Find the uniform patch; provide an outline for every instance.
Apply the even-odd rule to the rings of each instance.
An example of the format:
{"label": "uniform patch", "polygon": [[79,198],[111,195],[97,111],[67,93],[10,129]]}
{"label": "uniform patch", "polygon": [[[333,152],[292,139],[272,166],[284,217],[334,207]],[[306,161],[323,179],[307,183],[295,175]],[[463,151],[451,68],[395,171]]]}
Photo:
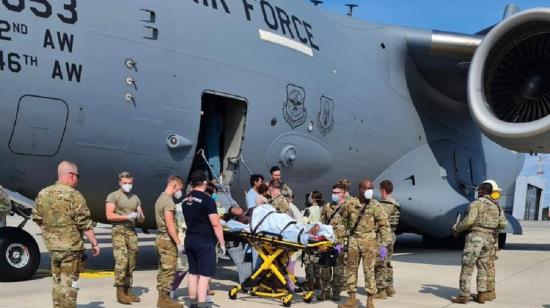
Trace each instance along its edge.
{"label": "uniform patch", "polygon": [[317,125],[320,132],[322,136],[328,135],[332,130],[334,126],[334,112],[333,114],[334,107],[334,103],[332,99],[322,96],[320,99],[320,110],[317,117]]}
{"label": "uniform patch", "polygon": [[285,120],[293,129],[301,125],[306,121],[307,111],[305,107],[305,90],[302,88],[294,85],[288,84],[286,90],[287,88],[287,99],[283,106],[283,116]]}

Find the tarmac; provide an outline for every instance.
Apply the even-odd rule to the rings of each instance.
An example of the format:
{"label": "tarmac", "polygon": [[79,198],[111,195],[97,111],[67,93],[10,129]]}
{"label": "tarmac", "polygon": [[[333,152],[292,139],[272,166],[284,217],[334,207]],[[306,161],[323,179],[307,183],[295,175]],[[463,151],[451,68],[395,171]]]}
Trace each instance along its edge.
{"label": "tarmac", "polygon": [[[466,307],[450,302],[451,297],[457,294],[461,255],[461,250],[441,249],[423,249],[420,236],[409,234],[399,235],[393,262],[395,277],[396,296],[388,299],[375,301],[376,307],[439,307]],[[506,248],[498,252],[497,269],[497,297],[496,301],[486,303],[483,307],[537,307],[550,308],[550,300],[548,286],[550,274],[550,222],[522,222],[524,234],[519,236],[509,235]],[[110,225],[98,225],[95,230],[101,246],[101,256],[89,259],[87,270],[80,280],[80,289],[78,299],[78,307],[100,308],[105,307],[129,307],[116,302],[112,271],[114,263],[112,252]],[[31,221],[25,228],[37,239],[42,253],[41,264],[38,272],[32,280],[20,282],[0,283],[0,307],[51,307],[51,278],[49,274],[49,257],[40,236],[40,231]],[[131,305],[137,307],[156,307],[157,294],[156,287],[157,264],[153,234],[148,235],[140,233],[140,246],[138,268],[134,274],[135,290],[141,296],[142,302]],[[211,287],[216,293],[214,307],[282,307],[281,301],[253,297],[247,294],[240,294],[236,300],[229,300],[228,291],[234,286],[237,275],[235,267],[231,261],[220,260],[218,271]],[[291,307],[336,307],[336,303],[331,301],[306,303],[296,298]],[[178,291],[180,302],[187,303],[186,279]],[[359,298],[365,307],[364,279],[361,271]],[[15,217],[8,217],[8,224],[14,226],[20,220]],[[304,269],[298,266],[298,276],[303,277]],[[472,293],[475,293],[475,278],[472,278]],[[472,302],[465,306],[476,307],[480,304]],[[342,293],[342,303],[346,298],[346,294]]]}

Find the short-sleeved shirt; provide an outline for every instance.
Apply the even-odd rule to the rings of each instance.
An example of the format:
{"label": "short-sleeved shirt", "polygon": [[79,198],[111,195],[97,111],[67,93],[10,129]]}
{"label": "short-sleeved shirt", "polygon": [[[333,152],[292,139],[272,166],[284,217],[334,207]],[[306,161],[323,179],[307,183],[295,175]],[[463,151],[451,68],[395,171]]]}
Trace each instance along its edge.
{"label": "short-sleeved shirt", "polygon": [[35,201],[35,207],[32,214],[33,221],[42,226],[43,230],[42,236],[46,246],[49,251],[80,251],[84,249],[82,232],[93,228],[93,223],[91,219],[89,209],[83,196],[75,189],[67,185],[58,182],[40,191]]}
{"label": "short-sleeved shirt", "polygon": [[165,192],[163,192],[156,201],[155,206],[155,215],[157,226],[159,232],[167,232],[166,226],[165,215],[164,217],[165,212],[172,211],[174,215],[174,225],[176,225],[175,210],[175,204],[172,196],[171,196]]}
{"label": "short-sleeved shirt", "polygon": [[[130,192],[127,194],[120,189],[109,194],[106,199],[106,203],[111,203],[115,205],[115,213],[121,215],[127,215],[133,212],[136,212],[138,207],[141,206],[141,202],[138,196]],[[136,219],[133,219],[120,222],[112,222],[113,225],[124,225],[134,227],[136,223]]]}
{"label": "short-sleeved shirt", "polygon": [[247,208],[251,208],[255,206],[256,205],[256,201],[259,194],[252,188],[250,188],[246,195],[246,204]]}
{"label": "short-sleeved shirt", "polygon": [[204,238],[208,240],[216,241],[216,237],[208,215],[217,214],[217,208],[213,199],[204,192],[193,190],[189,194],[182,202],[182,210],[187,227],[187,237],[195,237],[195,236]]}

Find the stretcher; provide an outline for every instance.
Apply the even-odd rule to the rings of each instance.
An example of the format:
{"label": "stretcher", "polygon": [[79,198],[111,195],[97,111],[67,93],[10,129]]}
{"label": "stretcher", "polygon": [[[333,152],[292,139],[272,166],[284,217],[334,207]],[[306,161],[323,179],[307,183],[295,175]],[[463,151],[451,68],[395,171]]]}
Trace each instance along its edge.
{"label": "stretcher", "polygon": [[300,295],[306,303],[312,302],[314,296],[314,292],[310,290],[305,290],[300,287],[296,287],[297,283],[296,277],[292,274],[288,272],[286,267],[291,256],[299,251],[312,252],[319,252],[331,250],[334,244],[329,241],[321,241],[305,244],[284,240],[281,235],[263,232],[253,233],[245,231],[233,232],[225,231],[228,236],[240,237],[242,239],[247,241],[257,252],[262,264],[241,284],[232,288],[229,292],[229,298],[235,300],[240,290],[248,290],[251,296],[256,296],[276,299],[280,299],[285,307],[290,307],[294,299],[295,295]]}

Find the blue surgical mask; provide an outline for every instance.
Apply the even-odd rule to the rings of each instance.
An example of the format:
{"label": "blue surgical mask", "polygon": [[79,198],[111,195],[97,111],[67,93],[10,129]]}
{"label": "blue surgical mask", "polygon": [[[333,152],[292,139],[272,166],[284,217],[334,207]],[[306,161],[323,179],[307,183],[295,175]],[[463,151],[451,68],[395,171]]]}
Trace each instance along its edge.
{"label": "blue surgical mask", "polygon": [[217,201],[218,197],[219,196],[215,193],[213,193],[211,197],[214,201]]}
{"label": "blue surgical mask", "polygon": [[340,199],[338,195],[334,194],[332,194],[332,198],[331,196],[333,202],[335,203],[339,203]]}

